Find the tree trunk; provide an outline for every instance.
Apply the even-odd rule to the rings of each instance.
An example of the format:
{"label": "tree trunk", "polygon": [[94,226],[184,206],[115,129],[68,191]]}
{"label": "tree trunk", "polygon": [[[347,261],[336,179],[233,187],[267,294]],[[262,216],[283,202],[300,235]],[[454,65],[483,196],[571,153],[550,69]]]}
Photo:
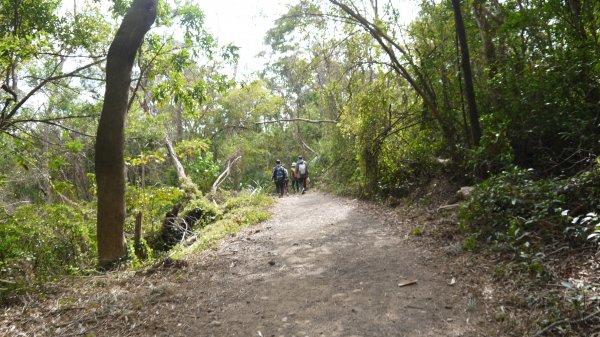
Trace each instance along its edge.
{"label": "tree trunk", "polygon": [[451,0],[452,2],[455,20],[456,30],[460,46],[461,54],[461,63],[463,71],[465,83],[465,92],[467,100],[469,115],[470,127],[473,144],[478,147],[481,136],[481,131],[479,121],[479,116],[476,104],[470,61],[465,29],[460,6],[460,0]]}
{"label": "tree trunk", "polygon": [[490,68],[490,77],[493,77],[496,73],[496,54],[495,47],[493,43],[492,28],[492,23],[486,14],[488,12],[485,8],[485,0],[476,0],[472,2],[473,14],[479,31],[482,43],[483,52],[487,64]]}
{"label": "tree trunk", "polygon": [[176,154],[169,136],[165,133],[164,139],[167,150],[172,163],[175,169],[180,185],[184,184],[188,179],[183,166],[178,158]]}
{"label": "tree trunk", "polygon": [[177,131],[177,137],[175,140],[176,142],[179,141],[183,140],[184,127],[183,126],[183,108],[181,104],[182,103],[178,103],[176,111],[175,120]]}
{"label": "tree trunk", "polygon": [[95,152],[95,163],[98,201],[97,220],[98,257],[101,265],[106,266],[126,255],[126,251],[124,235],[125,207],[125,175],[124,152],[124,123],[128,102],[129,87],[131,82],[131,73],[136,54],[143,41],[144,37],[156,18],[158,0],[135,0],[124,18],[108,51],[106,70],[106,84],[104,101],[97,133]]}
{"label": "tree trunk", "polygon": [[136,216],[135,224],[134,241],[134,251],[137,257],[141,259],[143,259],[147,258],[147,253],[142,245],[142,237],[143,233],[142,226],[143,218],[143,214],[140,210]]}
{"label": "tree trunk", "polygon": [[378,160],[380,150],[379,150],[378,146],[370,147],[372,146],[367,146],[362,150],[363,180],[363,184],[362,193],[364,197],[369,198],[373,198],[377,194],[378,190],[379,173]]}

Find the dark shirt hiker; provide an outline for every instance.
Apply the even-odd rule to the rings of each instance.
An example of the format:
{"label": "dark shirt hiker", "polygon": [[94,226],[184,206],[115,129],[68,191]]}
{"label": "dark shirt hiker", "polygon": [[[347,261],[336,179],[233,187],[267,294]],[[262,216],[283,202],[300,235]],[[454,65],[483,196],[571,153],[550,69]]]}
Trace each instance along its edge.
{"label": "dark shirt hiker", "polygon": [[282,197],[284,192],[285,181],[287,180],[287,175],[286,171],[281,164],[281,160],[277,160],[276,163],[277,165],[274,167],[272,175],[272,179],[275,183],[276,187],[276,190],[280,197]]}

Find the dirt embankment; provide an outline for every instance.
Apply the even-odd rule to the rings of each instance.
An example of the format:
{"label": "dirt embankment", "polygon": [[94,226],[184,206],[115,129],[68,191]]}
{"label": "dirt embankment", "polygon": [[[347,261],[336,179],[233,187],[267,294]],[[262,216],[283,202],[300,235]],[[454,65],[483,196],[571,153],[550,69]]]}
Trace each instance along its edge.
{"label": "dirt embankment", "polygon": [[485,318],[472,289],[465,286],[441,257],[444,253],[428,251],[413,242],[415,237],[409,234],[414,225],[389,209],[311,191],[305,195],[282,198],[274,208],[273,219],[224,240],[216,249],[188,259],[186,264],[149,275],[93,278],[93,287],[83,287],[52,296],[48,301],[25,308],[15,308],[5,311],[0,333],[17,336],[21,333],[30,336],[286,336],[482,336],[487,334],[483,327]]}

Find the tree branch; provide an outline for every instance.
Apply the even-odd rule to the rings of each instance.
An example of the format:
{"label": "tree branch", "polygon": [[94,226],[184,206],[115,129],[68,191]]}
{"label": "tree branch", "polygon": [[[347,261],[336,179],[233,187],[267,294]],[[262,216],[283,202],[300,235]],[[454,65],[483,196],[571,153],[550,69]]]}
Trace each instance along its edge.
{"label": "tree branch", "polygon": [[227,177],[229,175],[232,165],[236,162],[242,158],[242,156],[239,156],[234,159],[229,161],[226,168],[219,176],[215,181],[212,186],[211,190],[210,199],[214,201],[215,196],[218,188]]}
{"label": "tree branch", "polygon": [[101,59],[95,61],[91,63],[80,67],[68,73],[58,75],[49,77],[43,80],[35,87],[20,100],[10,111],[0,123],[0,129],[4,128],[3,127],[2,123],[13,117],[26,101],[30,98],[47,84],[53,81],[69,77],[72,77],[78,73],[95,65],[102,63],[106,59]]}
{"label": "tree branch", "polygon": [[336,120],[315,120],[304,118],[288,118],[284,119],[279,119],[275,120],[258,122],[254,122],[255,125],[261,125],[278,123],[285,122],[302,122],[318,124],[325,123],[329,123],[336,124],[340,121]]}
{"label": "tree branch", "polygon": [[9,87],[6,83],[3,83],[1,88],[11,95],[11,97],[7,98],[5,102],[5,104],[2,111],[0,115],[0,125],[3,123],[6,117],[6,111],[11,101],[12,101],[16,102],[18,98],[16,92]]}

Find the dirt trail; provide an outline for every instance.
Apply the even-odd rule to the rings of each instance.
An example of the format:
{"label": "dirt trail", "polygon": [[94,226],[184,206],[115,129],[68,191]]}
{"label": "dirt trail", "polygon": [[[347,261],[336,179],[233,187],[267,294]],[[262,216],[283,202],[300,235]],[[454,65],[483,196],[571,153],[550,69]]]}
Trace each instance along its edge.
{"label": "dirt trail", "polygon": [[[359,203],[318,193],[282,198],[274,209],[275,218],[245,233],[224,242],[213,259],[205,265],[206,270],[199,273],[211,273],[209,280],[201,280],[195,289],[202,291],[195,319],[185,321],[186,328],[174,331],[187,336],[465,336],[475,335],[467,323],[468,300],[458,289],[448,285],[452,278],[426,266],[428,258],[412,247],[392,228],[386,225],[386,215],[373,210],[359,207]],[[418,280],[414,285],[399,287],[399,283],[408,280]]]}
{"label": "dirt trail", "polygon": [[[472,301],[458,285],[449,285],[452,277],[432,255],[411,244],[411,237],[389,224],[386,209],[367,207],[362,203],[315,192],[305,194],[281,198],[275,207],[273,219],[224,240],[217,249],[192,258],[186,267],[143,277],[127,279],[106,288],[105,296],[97,297],[98,307],[104,308],[93,315],[63,313],[63,331],[50,330],[48,335],[65,335],[78,333],[95,336],[283,336],[287,337],[322,336],[481,336],[476,327],[483,318],[469,310]],[[400,287],[398,283],[416,279],[416,284]]]}

